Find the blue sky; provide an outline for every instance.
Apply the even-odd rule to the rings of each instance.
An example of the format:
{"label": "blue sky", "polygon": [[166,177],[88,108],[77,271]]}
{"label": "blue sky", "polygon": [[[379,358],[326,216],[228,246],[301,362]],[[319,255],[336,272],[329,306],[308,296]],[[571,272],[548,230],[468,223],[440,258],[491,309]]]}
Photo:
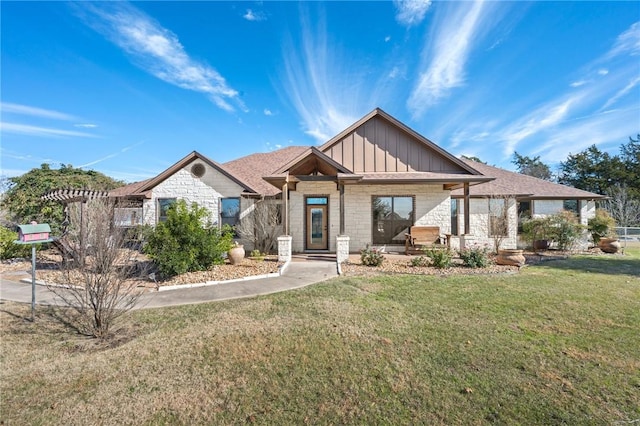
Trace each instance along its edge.
{"label": "blue sky", "polygon": [[326,2],[98,2],[1,2],[1,164],[3,176],[17,176],[45,162],[97,170],[115,178],[131,182],[154,176],[192,151],[198,151],[219,162],[291,145],[319,145],[378,106],[453,154],[477,156],[486,162],[513,170],[512,153],[540,157],[551,166],[595,143],[603,151],[617,153],[619,146],[640,132],[640,2]]}

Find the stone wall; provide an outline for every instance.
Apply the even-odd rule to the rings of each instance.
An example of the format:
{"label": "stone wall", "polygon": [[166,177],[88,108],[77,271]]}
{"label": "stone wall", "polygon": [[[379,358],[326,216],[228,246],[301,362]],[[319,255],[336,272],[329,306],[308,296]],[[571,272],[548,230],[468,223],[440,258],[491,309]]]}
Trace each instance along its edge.
{"label": "stone wall", "polygon": [[[212,221],[217,224],[219,220],[218,215],[219,199],[227,197],[239,197],[243,189],[242,187],[217,170],[205,163],[200,163],[205,166],[205,174],[200,178],[196,177],[190,172],[192,165],[199,162],[196,161],[175,173],[153,188],[151,199],[144,200],[143,211],[143,223],[153,225],[157,223],[157,199],[162,198],[173,198],[185,200],[189,206],[194,201],[200,206],[206,208],[211,214]],[[241,200],[241,211],[247,207],[250,200]]]}

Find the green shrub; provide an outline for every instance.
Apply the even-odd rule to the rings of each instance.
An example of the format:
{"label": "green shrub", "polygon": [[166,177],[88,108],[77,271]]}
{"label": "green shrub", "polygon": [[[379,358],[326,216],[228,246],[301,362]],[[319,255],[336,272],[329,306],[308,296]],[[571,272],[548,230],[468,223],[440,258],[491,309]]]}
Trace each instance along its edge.
{"label": "green shrub", "polygon": [[221,230],[214,226],[207,220],[209,215],[207,210],[193,202],[190,209],[184,200],[179,200],[167,211],[167,220],[158,224],[148,239],[143,251],[157,264],[160,274],[165,277],[169,277],[188,272],[206,270],[215,264],[222,264],[226,254],[232,246],[233,240],[233,229],[227,225]]}
{"label": "green shrub", "polygon": [[607,211],[602,209],[597,209],[595,217],[588,220],[588,229],[592,236],[594,244],[597,245],[601,238],[610,237],[615,236],[615,228],[616,224],[615,220],[611,217]]}
{"label": "green shrub", "polygon": [[487,267],[489,264],[488,249],[485,247],[477,247],[467,248],[459,251],[459,256],[462,260],[464,265],[468,267],[475,268],[480,268]]}
{"label": "green shrub", "polygon": [[31,256],[31,244],[23,245],[14,243],[18,238],[18,233],[12,231],[4,226],[0,226],[0,259],[27,258]]}
{"label": "green shrub", "polygon": [[410,262],[411,266],[418,267],[422,267],[429,266],[431,262],[429,257],[424,256],[414,256],[416,257],[412,257]]}
{"label": "green shrub", "polygon": [[581,235],[585,227],[579,223],[575,214],[568,211],[563,211],[549,216],[551,227],[553,231],[553,239],[557,244],[558,250],[572,250]]}
{"label": "green shrub", "polygon": [[374,248],[370,248],[368,244],[364,249],[362,249],[360,253],[361,255],[361,263],[366,266],[380,266],[383,262],[385,258],[381,252]]}
{"label": "green shrub", "polygon": [[425,248],[423,250],[426,256],[431,259],[433,266],[437,268],[446,268],[451,266],[453,257],[453,251],[448,248]]}

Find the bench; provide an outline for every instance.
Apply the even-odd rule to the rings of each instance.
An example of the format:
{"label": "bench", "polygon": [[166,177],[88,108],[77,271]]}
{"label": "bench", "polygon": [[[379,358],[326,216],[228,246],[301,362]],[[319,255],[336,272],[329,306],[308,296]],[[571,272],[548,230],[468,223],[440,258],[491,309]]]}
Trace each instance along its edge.
{"label": "bench", "polygon": [[[444,247],[449,245],[448,236],[442,237],[439,226],[412,226],[409,233],[405,233],[405,255],[420,253],[423,247]],[[447,245],[443,244],[444,241]]]}

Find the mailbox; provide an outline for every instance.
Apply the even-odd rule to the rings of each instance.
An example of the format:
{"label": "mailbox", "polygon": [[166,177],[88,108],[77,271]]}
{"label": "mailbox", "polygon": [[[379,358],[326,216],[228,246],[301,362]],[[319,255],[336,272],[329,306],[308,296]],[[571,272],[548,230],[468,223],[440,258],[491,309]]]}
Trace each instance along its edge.
{"label": "mailbox", "polygon": [[33,224],[20,225],[18,226],[19,230],[19,234],[18,241],[22,243],[27,243],[44,242],[49,241],[50,235],[51,230],[49,224],[43,224],[31,223]]}

